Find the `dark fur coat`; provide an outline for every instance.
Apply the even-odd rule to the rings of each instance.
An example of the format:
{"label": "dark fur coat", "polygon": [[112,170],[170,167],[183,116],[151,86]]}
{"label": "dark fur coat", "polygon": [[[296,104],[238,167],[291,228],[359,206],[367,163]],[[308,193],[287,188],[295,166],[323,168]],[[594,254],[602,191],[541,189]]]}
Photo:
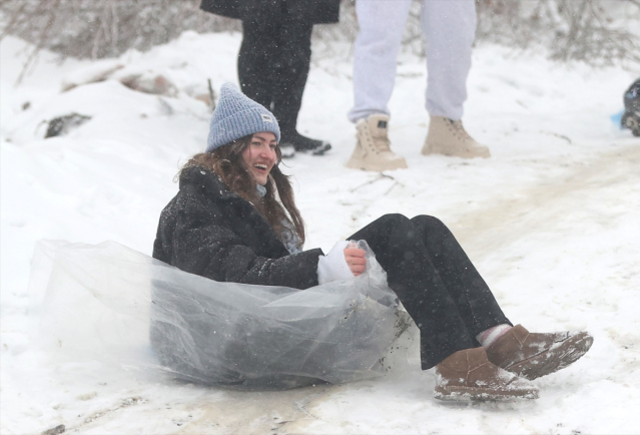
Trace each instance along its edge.
{"label": "dark fur coat", "polygon": [[185,271],[218,281],[283,286],[303,289],[318,285],[317,270],[318,257],[323,254],[320,248],[291,255],[287,250],[267,221],[250,202],[229,191],[214,173],[198,168],[190,168],[181,174],[179,192],[162,211],[154,244],[153,257]]}
{"label": "dark fur coat", "polygon": [[313,24],[321,24],[338,22],[339,16],[339,8],[340,0],[202,0],[201,7],[202,10],[227,17],[250,21],[254,21],[264,19],[271,19],[282,10],[283,7],[288,9],[289,14],[298,20]]}

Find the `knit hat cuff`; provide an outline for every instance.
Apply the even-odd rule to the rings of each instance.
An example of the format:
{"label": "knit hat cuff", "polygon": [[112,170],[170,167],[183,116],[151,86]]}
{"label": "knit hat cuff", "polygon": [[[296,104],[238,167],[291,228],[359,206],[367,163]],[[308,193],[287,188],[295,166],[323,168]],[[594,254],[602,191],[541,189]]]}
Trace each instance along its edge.
{"label": "knit hat cuff", "polygon": [[248,135],[264,131],[273,133],[279,143],[280,139],[280,130],[276,119],[270,111],[244,95],[234,86],[226,83],[222,88],[220,102],[211,119],[206,151],[211,152],[221,146],[232,143],[236,140]]}

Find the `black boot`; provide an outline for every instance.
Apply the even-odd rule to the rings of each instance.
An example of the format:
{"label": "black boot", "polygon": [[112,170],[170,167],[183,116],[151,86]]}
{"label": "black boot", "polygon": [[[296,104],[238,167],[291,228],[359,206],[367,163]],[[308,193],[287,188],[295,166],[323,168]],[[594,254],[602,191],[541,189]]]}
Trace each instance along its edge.
{"label": "black boot", "polygon": [[325,141],[310,138],[302,135],[295,131],[291,132],[282,132],[280,144],[280,148],[293,146],[295,151],[304,152],[310,152],[314,155],[322,155],[327,151],[331,149],[331,144]]}

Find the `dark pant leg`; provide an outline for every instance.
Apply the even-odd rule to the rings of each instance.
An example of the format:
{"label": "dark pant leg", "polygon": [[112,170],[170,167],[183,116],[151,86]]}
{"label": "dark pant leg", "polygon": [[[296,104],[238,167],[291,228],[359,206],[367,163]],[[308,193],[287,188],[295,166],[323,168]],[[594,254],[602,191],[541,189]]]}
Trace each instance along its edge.
{"label": "dark pant leg", "polygon": [[511,324],[505,316],[488,286],[451,232],[442,221],[434,217],[422,215],[415,217],[411,220],[417,232],[418,237],[424,244],[429,256],[448,292],[455,301],[462,318],[469,331],[474,337],[483,331],[499,324]]}
{"label": "dark pant leg", "polygon": [[275,74],[273,63],[279,52],[278,45],[278,30],[279,24],[278,19],[266,22],[248,20],[243,22],[243,38],[238,57],[238,75],[242,92],[247,96],[270,110],[272,105]]}
{"label": "dark pant leg", "polygon": [[[479,346],[475,339],[476,331],[468,326],[491,324],[487,327],[509,322],[502,316],[496,316],[496,312],[484,313],[482,307],[499,308],[492,295],[473,267],[462,281],[447,277],[444,281],[438,268],[449,264],[447,273],[456,273],[469,266],[470,262],[451,234],[447,231],[434,231],[437,220],[419,218],[412,220],[398,214],[381,217],[349,238],[355,240],[365,239],[375,253],[378,260],[387,273],[388,282],[421,331],[421,356],[423,370],[432,367],[456,351]],[[461,286],[472,283],[477,286],[481,281],[486,289],[464,291]],[[471,313],[480,317],[476,320],[465,318]],[[434,242],[433,252],[429,252],[427,244]],[[450,256],[444,263],[439,259]],[[468,306],[473,306],[475,310],[470,310]],[[459,295],[466,294],[466,299]]]}
{"label": "dark pant leg", "polygon": [[310,67],[311,47],[311,37],[313,25],[290,15],[284,4],[282,10],[268,19],[243,21],[243,38],[238,59],[238,73],[243,93],[272,111],[279,123],[283,136],[292,135],[296,130],[297,120]]}
{"label": "dark pant leg", "polygon": [[297,120],[310,68],[311,48],[311,38],[313,25],[285,14],[280,28],[278,49],[279,55],[274,65],[273,113],[278,120],[284,137],[290,136],[296,132]]}

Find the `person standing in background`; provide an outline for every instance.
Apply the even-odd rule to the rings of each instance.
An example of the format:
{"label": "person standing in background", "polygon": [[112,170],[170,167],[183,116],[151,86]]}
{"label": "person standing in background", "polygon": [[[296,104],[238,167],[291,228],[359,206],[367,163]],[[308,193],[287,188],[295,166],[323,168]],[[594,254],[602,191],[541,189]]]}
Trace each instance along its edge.
{"label": "person standing in background", "polygon": [[[388,104],[395,82],[397,59],[412,0],[377,1],[373,0],[357,0],[356,12],[360,29],[355,45],[354,56],[354,106],[349,113],[349,119],[357,125],[357,145],[346,167],[373,171],[389,170],[407,167],[405,159],[391,151],[388,136],[388,126],[390,115]],[[467,134],[462,124],[463,104],[467,97],[466,81],[471,65],[471,54],[476,28],[476,13],[474,0],[421,0],[421,23],[423,32],[427,40],[426,52],[428,75],[426,98],[426,108],[430,116],[429,130],[421,154],[441,154],[466,158],[490,156],[489,149],[478,143]]]}
{"label": "person standing in background", "polygon": [[242,20],[243,38],[238,57],[238,73],[241,89],[245,95],[272,111],[280,126],[282,134],[280,145],[283,157],[293,157],[296,151],[307,151],[320,156],[332,147],[328,142],[309,138],[300,134],[297,129],[297,120],[310,67],[312,29],[314,24],[339,22],[339,0],[202,0],[201,9],[207,12]]}

